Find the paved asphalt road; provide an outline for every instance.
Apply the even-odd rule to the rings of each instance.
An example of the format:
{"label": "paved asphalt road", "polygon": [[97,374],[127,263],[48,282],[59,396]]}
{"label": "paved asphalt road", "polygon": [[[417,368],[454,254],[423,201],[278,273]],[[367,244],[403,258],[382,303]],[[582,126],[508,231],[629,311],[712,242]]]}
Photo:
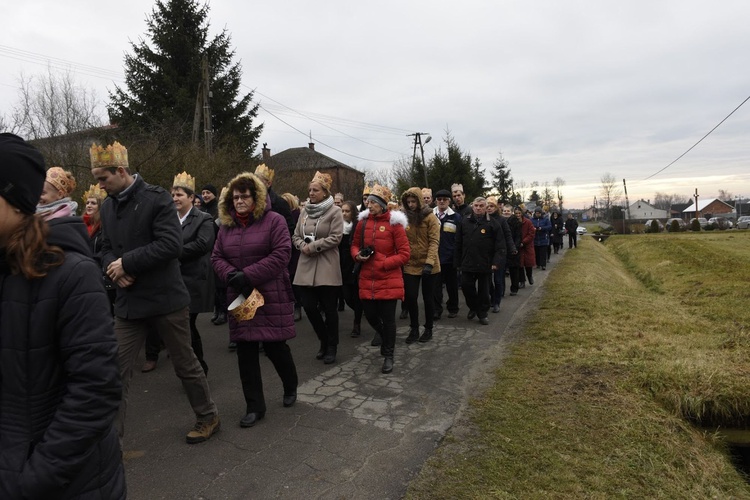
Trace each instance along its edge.
{"label": "paved asphalt road", "polygon": [[186,445],[185,435],[195,421],[181,385],[164,350],[156,370],[143,375],[139,370],[132,379],[124,443],[129,499],[254,499],[277,498],[401,499],[408,485],[452,425],[456,424],[469,398],[492,382],[492,373],[527,316],[534,311],[545,277],[563,255],[554,256],[546,271],[534,270],[535,284],[503,299],[500,314],[489,313],[490,325],[467,320],[462,296],[459,317],[435,322],[433,341],[405,345],[409,319],[397,320],[398,328],[394,372],[383,376],[379,348],[369,346],[373,331],[363,319],[362,338],[349,338],[353,315],[350,309],[340,314],[341,339],[336,364],[326,365],[314,358],[319,344],[305,316],[297,325],[297,338],[290,342],[299,376],[298,402],[291,408],[282,407],[282,386],[270,362],[263,356],[262,367],[268,409],[265,418],[252,428],[239,428],[244,406],[235,353],[228,351],[228,328],[210,324],[210,314],[199,315],[198,323],[209,368],[209,383],[222,419],[221,431],[204,444]]}

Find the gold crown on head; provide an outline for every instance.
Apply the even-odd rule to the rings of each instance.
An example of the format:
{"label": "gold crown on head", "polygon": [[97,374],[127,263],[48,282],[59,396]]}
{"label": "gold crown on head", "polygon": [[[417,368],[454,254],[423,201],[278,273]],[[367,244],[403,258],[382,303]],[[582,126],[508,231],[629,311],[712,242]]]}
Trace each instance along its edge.
{"label": "gold crown on head", "polygon": [[392,198],[392,193],[387,187],[379,185],[380,184],[376,184],[371,188],[370,195],[376,196],[380,198],[385,202],[389,202]]}
{"label": "gold crown on head", "polygon": [[128,167],[128,156],[127,149],[118,142],[116,141],[111,145],[109,145],[105,148],[94,143],[91,145],[90,152],[91,168],[124,167]]}
{"label": "gold crown on head", "polygon": [[272,183],[274,179],[275,175],[275,171],[264,164],[261,164],[256,167],[254,174],[260,177],[268,183]]}
{"label": "gold crown on head", "polygon": [[178,174],[174,177],[173,184],[172,188],[186,188],[195,194],[195,178],[183,171],[182,173]]}
{"label": "gold crown on head", "polygon": [[363,191],[363,196],[365,196],[371,194],[371,191],[372,187],[368,184],[366,184]]}
{"label": "gold crown on head", "polygon": [[46,173],[46,181],[53,185],[64,197],[70,196],[71,193],[75,190],[76,182],[71,172],[65,170],[60,167],[54,166],[49,169]]}
{"label": "gold crown on head", "polygon": [[82,199],[85,205],[88,199],[92,198],[96,198],[101,202],[107,197],[107,193],[102,189],[100,189],[98,185],[92,184],[88,190],[84,192]]}
{"label": "gold crown on head", "polygon": [[330,192],[330,190],[332,183],[332,178],[329,174],[316,171],[315,175],[311,182],[320,184],[325,190]]}

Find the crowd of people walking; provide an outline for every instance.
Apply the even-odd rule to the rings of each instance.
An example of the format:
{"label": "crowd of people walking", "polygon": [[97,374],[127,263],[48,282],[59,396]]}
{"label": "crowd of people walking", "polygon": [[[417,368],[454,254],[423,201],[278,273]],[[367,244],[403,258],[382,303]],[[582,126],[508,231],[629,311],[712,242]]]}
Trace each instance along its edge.
{"label": "crowd of people walking", "polygon": [[537,209],[530,215],[523,206],[513,207],[494,197],[475,197],[467,204],[462,184],[453,184],[450,190],[412,187],[396,198],[385,185],[365,186],[360,205],[335,192],[331,175],[316,171],[302,204],[294,194],[273,191],[274,170],[263,164],[230,180],[221,190],[208,183],[198,193],[195,178],[185,171],[175,176],[170,191],[150,183],[129,168],[127,149],[118,143],[90,148],[92,186],[84,192],[82,215],[71,197],[77,184],[74,175],[60,167],[47,168],[41,153],[13,134],[0,134],[0,408],[0,498],[126,497],[121,454],[130,382],[143,347],[147,356],[141,372],[156,370],[161,349],[166,349],[196,418],[185,438],[189,445],[206,441],[221,428],[221,420],[207,381],[209,371],[196,321],[199,314],[212,312],[212,324],[228,324],[229,349],[235,351],[245,408],[238,425],[251,428],[265,417],[267,408],[260,362],[261,352],[268,357],[283,385],[282,406],[291,408],[297,401],[298,374],[289,341],[296,336],[296,323],[306,317],[320,342],[315,358],[326,364],[336,363],[340,338],[339,312],[347,305],[355,313],[349,336],[358,338],[363,332],[362,316],[372,329],[371,345],[380,348],[383,375],[394,371],[396,358],[397,307],[410,320],[406,344],[430,342],[435,334],[434,322],[459,315],[459,289],[466,300],[467,318],[488,326],[490,312],[499,314],[509,278],[509,296],[518,294],[563,246],[563,235],[569,234],[569,247],[575,247],[575,219]]}

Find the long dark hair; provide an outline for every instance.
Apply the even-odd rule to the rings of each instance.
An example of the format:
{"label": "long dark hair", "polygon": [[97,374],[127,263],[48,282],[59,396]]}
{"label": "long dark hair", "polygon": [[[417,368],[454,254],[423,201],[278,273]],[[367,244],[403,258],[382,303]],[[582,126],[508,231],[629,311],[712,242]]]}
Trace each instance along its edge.
{"label": "long dark hair", "polygon": [[28,279],[33,279],[45,277],[49,270],[62,264],[64,260],[64,253],[59,247],[48,245],[47,240],[49,229],[46,221],[35,215],[24,215],[24,220],[10,236],[5,249],[8,263],[13,274],[21,273]]}

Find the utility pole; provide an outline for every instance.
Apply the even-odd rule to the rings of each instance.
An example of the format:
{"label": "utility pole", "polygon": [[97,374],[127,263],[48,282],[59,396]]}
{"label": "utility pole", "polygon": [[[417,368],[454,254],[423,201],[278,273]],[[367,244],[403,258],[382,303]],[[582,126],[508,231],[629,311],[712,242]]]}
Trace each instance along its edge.
{"label": "utility pole", "polygon": [[[626,213],[628,222],[630,218],[630,208],[627,190],[626,181],[627,180],[623,179],[624,190],[626,201]],[[629,222],[628,223],[624,224],[623,227],[623,233],[625,233],[625,227],[627,224],[628,228],[628,233],[630,232],[629,229]]]}
{"label": "utility pole", "polygon": [[212,123],[209,98],[213,96],[210,90],[208,60],[205,55],[202,59],[202,78],[199,84],[197,95],[192,132],[192,140],[195,145],[199,140],[201,117],[203,122],[205,147],[208,158],[212,157]]}
{"label": "utility pole", "polygon": [[695,188],[695,194],[693,195],[695,199],[695,214],[696,212],[695,219],[700,218],[700,213],[698,209],[698,201],[699,197],[697,188]]}
{"label": "utility pole", "polygon": [[[407,136],[413,136],[414,138],[413,156],[412,163],[412,168],[414,169],[416,160],[417,146],[419,145],[421,153],[421,157],[424,175],[424,180],[425,184],[424,187],[429,187],[428,183],[427,174],[427,169],[424,156],[424,145],[431,140],[431,136],[427,133],[423,132],[419,132],[411,134],[407,134]],[[427,135],[426,141],[422,142],[421,135]]]}

